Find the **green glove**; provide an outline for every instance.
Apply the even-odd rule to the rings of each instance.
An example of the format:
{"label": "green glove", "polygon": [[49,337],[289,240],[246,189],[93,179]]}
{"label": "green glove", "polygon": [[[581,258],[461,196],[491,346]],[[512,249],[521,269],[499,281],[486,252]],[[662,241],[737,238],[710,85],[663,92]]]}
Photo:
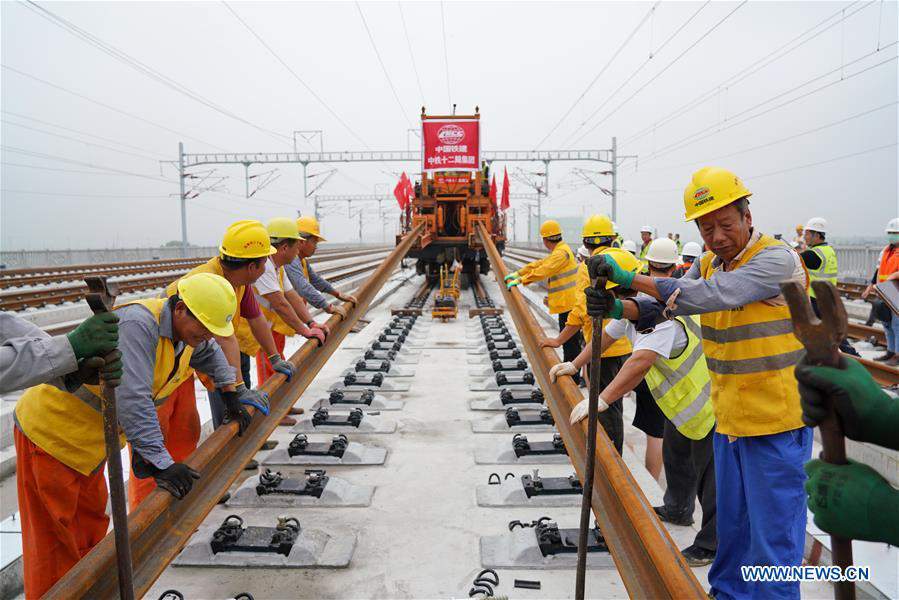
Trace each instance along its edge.
{"label": "green glove", "polygon": [[504,281],[506,281],[506,285],[507,289],[511,289],[516,286],[521,285],[522,282],[520,278],[508,279],[508,278]]}
{"label": "green glove", "polygon": [[794,370],[799,384],[800,399],[804,422],[812,428],[818,425],[828,416],[828,399],[832,399],[834,409],[844,434],[851,439],[862,442],[867,442],[893,449],[899,449],[899,401],[886,394],[874,380],[867,370],[855,359],[842,357],[841,368],[808,365],[804,357]]}
{"label": "green glove", "polygon": [[814,514],[814,523],[826,532],[847,538],[899,545],[899,521],[896,517],[899,512],[899,492],[874,470],[866,465],[850,461],[849,465],[832,465],[816,459],[805,464],[805,470],[809,477],[805,484],[809,508]]}
{"label": "green glove", "polygon": [[83,359],[95,356],[103,357],[117,347],[118,337],[118,316],[113,311],[94,315],[84,321],[74,330],[66,335],[76,357],[79,361]]}
{"label": "green glove", "polygon": [[626,288],[631,288],[635,273],[623,269],[611,256],[601,254],[590,257],[588,264],[588,268],[591,278],[598,276],[605,276],[608,280]]}
{"label": "green glove", "polygon": [[589,316],[594,318],[619,319],[623,316],[623,306],[622,301],[606,290],[596,290],[591,287],[584,290],[586,298],[586,309]]}
{"label": "green glove", "polygon": [[520,276],[518,272],[519,271],[514,271],[512,272],[511,272],[505,276],[504,281],[507,282],[512,279],[519,279],[520,281]]}

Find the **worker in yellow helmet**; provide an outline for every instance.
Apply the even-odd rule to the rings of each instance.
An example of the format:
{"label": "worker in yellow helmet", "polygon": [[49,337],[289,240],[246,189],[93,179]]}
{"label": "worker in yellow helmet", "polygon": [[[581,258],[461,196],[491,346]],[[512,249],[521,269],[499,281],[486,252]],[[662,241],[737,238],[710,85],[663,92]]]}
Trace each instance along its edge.
{"label": "worker in yellow helmet", "polygon": [[803,557],[806,517],[803,464],[811,457],[812,430],[804,426],[794,368],[805,351],[793,332],[789,308],[781,295],[780,282],[796,281],[808,288],[809,276],[799,256],[785,243],[755,229],[749,206],[750,192],[732,171],[709,166],[694,173],[684,192],[685,220],[694,222],[709,249],[681,279],[651,277],[627,272],[611,257],[591,258],[591,272],[603,272],[614,282],[646,294],[622,301],[601,291],[587,290],[590,311],[637,322],[637,330],[644,330],[667,318],[698,314],[702,324],[703,347],[711,378],[711,397],[717,423],[714,444],[718,516],[718,549],[708,577],[715,598],[799,598],[799,582],[746,581],[740,568],[747,565],[800,566]]}
{"label": "worker in yellow helmet", "polygon": [[[547,284],[547,304],[550,314],[558,315],[559,329],[564,329],[569,313],[574,305],[577,294],[576,283],[578,263],[574,254],[568,245],[563,240],[561,225],[556,220],[548,220],[540,226],[540,234],[544,245],[550,253],[547,257],[533,261],[506,276],[505,281],[508,288],[545,280]],[[563,353],[565,361],[571,361],[579,354],[582,344],[582,337],[578,335],[572,337],[563,344]]]}
{"label": "worker in yellow helmet", "polygon": [[[275,253],[268,257],[263,275],[251,286],[265,318],[271,325],[272,334],[278,353],[283,355],[287,335],[300,335],[312,339],[317,339],[323,345],[326,336],[324,331],[313,321],[305,304],[293,288],[285,276],[284,267],[296,258],[299,247],[303,240],[299,234],[294,220],[285,216],[270,220],[267,227],[271,245],[275,249]],[[237,336],[242,346],[257,349],[256,355],[257,379],[259,386],[275,373],[270,362],[254,338],[246,320],[242,320],[237,329]]]}
{"label": "worker in yellow helmet", "polygon": [[[591,319],[587,316],[584,290],[590,286],[590,279],[587,268],[587,261],[579,265],[575,285],[576,295],[574,305],[569,313],[565,326],[557,337],[543,339],[540,343],[541,347],[558,347],[580,332],[584,336],[585,343],[589,345],[593,332]],[[613,246],[617,239],[611,220],[605,215],[598,214],[590,216],[585,222],[582,231],[582,243],[593,256]],[[602,355],[599,388],[603,389],[612,382],[631,352],[632,347],[630,342],[625,336],[610,345]],[[624,432],[622,402],[617,402],[618,398],[609,398],[610,408],[599,415],[599,421],[620,454],[623,450]],[[608,323],[604,320],[603,327]]]}
{"label": "worker in yellow helmet", "polygon": [[319,224],[316,218],[312,216],[302,216],[296,220],[297,229],[303,240],[299,245],[298,257],[285,266],[285,271],[290,282],[296,292],[309,303],[329,314],[340,314],[345,318],[349,311],[342,305],[330,304],[323,294],[328,294],[343,302],[349,302],[355,304],[357,300],[355,296],[338,291],[333,285],[314,271],[308,260],[314,254],[320,241],[327,241],[321,234]]}
{"label": "worker in yellow helmet", "polygon": [[[86,384],[71,392],[44,383],[26,391],[15,405],[15,433],[17,493],[22,525],[25,597],[38,599],[82,557],[106,535],[109,521],[106,511],[108,492],[103,469],[106,457],[100,385]],[[212,337],[233,335],[233,316],[238,305],[232,286],[220,276],[206,273],[180,279],[173,297],[138,300],[123,304],[114,309],[119,321],[118,348],[122,356],[123,369],[116,392],[117,411],[120,428],[133,450],[133,476],[152,479],[178,499],[187,494],[198,474],[166,451],[155,407],[166,402],[172,392],[197,369],[209,375],[223,395],[230,417],[236,417],[240,404],[235,387],[235,372]]]}
{"label": "worker in yellow helmet", "polygon": [[[238,307],[233,317],[233,331],[226,335],[216,334],[216,340],[238,376],[237,391],[241,402],[268,412],[268,395],[260,390],[251,389],[249,356],[257,349],[242,345],[235,332],[245,319],[253,337],[287,377],[292,375],[294,367],[280,355],[273,339],[270,326],[262,313],[253,293],[246,293],[249,286],[262,276],[269,256],[275,252],[271,246],[267,229],[260,221],[242,220],[231,224],[224,233],[218,256],[191,270],[184,277],[201,273],[211,273],[222,277],[233,287]],[[185,460],[196,448],[201,434],[201,422],[197,411],[195,387],[193,377],[189,377],[173,392],[169,401],[159,409],[159,419],[168,452],[177,460]],[[129,504],[132,511],[156,486],[153,481],[130,477],[128,486]],[[219,426],[224,422],[225,413],[223,399],[213,385],[201,379],[207,389],[214,428]],[[170,297],[176,294],[182,277],[170,284],[164,292],[164,296]],[[246,423],[249,415],[244,411],[237,416]]]}

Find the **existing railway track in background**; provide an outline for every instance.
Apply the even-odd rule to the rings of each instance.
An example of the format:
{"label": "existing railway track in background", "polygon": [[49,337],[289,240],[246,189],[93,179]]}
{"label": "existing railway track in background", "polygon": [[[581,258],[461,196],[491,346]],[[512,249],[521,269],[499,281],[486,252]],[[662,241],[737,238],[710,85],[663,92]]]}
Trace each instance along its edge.
{"label": "existing railway track in background", "polygon": [[[105,274],[113,278],[131,276],[131,279],[114,279],[122,293],[129,293],[162,287],[208,259],[185,259],[175,263],[168,261],[143,261],[138,267],[130,263],[119,269],[89,271],[80,266],[76,270],[59,274],[69,281],[78,281],[86,275]],[[0,279],[0,309],[14,311],[82,300],[87,289],[83,284],[60,287],[24,288],[10,288],[9,281],[18,281],[18,277]],[[337,281],[360,274],[375,267],[380,260],[388,254],[388,250],[382,247],[346,252],[337,251],[315,256],[310,261],[321,275]],[[356,265],[320,266],[331,262],[361,257],[366,257]],[[58,275],[39,275],[39,277],[55,277]],[[141,278],[141,273],[152,273]]]}

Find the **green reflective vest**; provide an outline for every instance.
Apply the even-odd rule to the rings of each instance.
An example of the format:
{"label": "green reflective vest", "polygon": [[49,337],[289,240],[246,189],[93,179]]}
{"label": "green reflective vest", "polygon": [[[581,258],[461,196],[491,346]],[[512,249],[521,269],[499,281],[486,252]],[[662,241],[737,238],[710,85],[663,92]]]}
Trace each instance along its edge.
{"label": "green reflective vest", "polygon": [[702,346],[700,325],[698,316],[675,317],[675,322],[682,326],[688,338],[688,344],[678,356],[666,359],[659,357],[647,373],[645,379],[660,409],[682,434],[693,440],[700,440],[707,436],[714,425],[715,419],[710,397],[711,387],[710,377]]}
{"label": "green reflective vest", "polygon": [[[814,246],[809,249],[818,255],[821,261],[819,268],[815,270],[808,269],[811,281],[819,280],[828,281],[835,285],[837,284],[837,280],[838,266],[836,253],[832,247],[826,244],[822,244]],[[808,292],[810,296],[814,298],[816,294],[810,285]]]}

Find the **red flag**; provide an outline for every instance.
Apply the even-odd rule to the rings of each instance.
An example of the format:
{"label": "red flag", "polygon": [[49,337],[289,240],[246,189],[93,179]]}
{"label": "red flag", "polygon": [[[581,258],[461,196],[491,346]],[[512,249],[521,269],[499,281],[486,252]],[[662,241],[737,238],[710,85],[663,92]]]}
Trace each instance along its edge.
{"label": "red flag", "polygon": [[489,192],[489,198],[494,206],[497,204],[497,185],[495,179],[495,174],[494,174],[490,185]]}
{"label": "red flag", "polygon": [[400,209],[404,210],[409,201],[408,188],[408,179],[404,171],[394,190],[394,195],[398,203]]}
{"label": "red flag", "polygon": [[509,179],[507,170],[504,166],[504,176],[502,194],[501,198],[500,209],[504,211],[510,207],[510,200]]}
{"label": "red flag", "polygon": [[402,177],[405,179],[406,185],[405,191],[407,200],[406,201],[407,206],[414,197],[415,193],[413,184],[410,179],[406,175],[403,171]]}

